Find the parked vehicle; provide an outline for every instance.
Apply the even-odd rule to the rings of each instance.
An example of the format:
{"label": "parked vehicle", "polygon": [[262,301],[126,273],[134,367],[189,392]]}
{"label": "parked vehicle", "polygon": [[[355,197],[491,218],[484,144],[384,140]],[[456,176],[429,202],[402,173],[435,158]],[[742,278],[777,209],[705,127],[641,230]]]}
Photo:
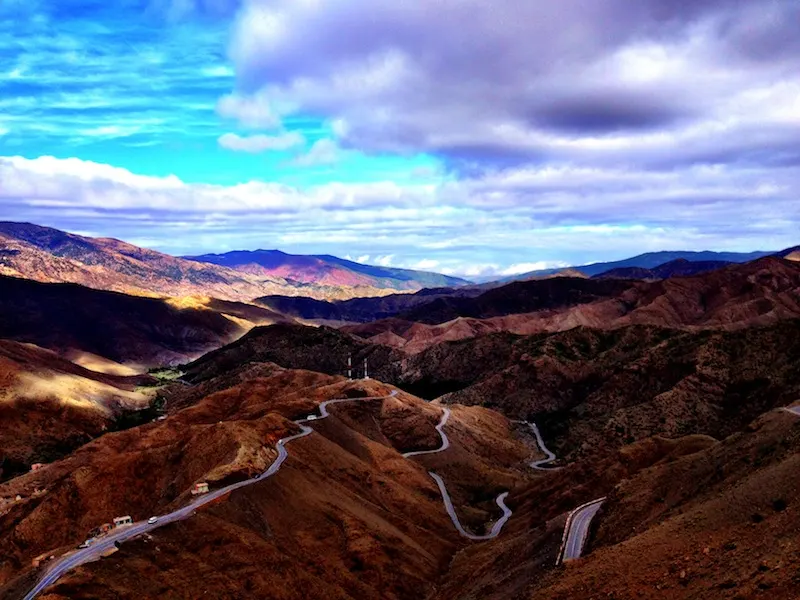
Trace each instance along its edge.
{"label": "parked vehicle", "polygon": [[148,519],[147,523],[151,525],[154,524],[158,522],[158,517],[154,516],[152,516],[152,517]]}
{"label": "parked vehicle", "polygon": [[93,544],[95,540],[92,538],[86,539],[83,543],[78,546],[79,549],[84,549],[89,547]]}

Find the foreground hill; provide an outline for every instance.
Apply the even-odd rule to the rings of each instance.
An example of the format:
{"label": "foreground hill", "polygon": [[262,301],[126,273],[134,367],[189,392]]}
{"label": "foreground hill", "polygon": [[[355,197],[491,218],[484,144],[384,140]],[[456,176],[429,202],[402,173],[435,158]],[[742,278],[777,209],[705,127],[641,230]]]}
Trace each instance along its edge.
{"label": "foreground hill", "polygon": [[[117,552],[70,572],[45,592],[48,598],[215,597],[335,598],[524,599],[563,599],[583,597],[710,599],[730,596],[753,597],[767,589],[775,599],[794,600],[797,522],[793,510],[800,499],[795,474],[800,453],[800,418],[785,412],[771,412],[750,423],[742,419],[729,436],[648,437],[610,450],[586,440],[594,451],[556,471],[534,471],[525,466],[533,453],[517,427],[492,410],[454,405],[446,429],[452,446],[442,453],[409,460],[401,452],[435,448],[440,440],[435,428],[442,408],[404,393],[385,398],[391,388],[377,381],[355,381],[256,363],[236,367],[195,386],[170,389],[169,418],[133,430],[106,435],[43,469],[0,485],[0,540],[5,553],[0,568],[0,596],[20,598],[37,577],[30,560],[44,552],[58,556],[83,540],[88,530],[123,513],[142,520],[185,504],[194,481],[208,481],[213,489],[230,482],[250,480],[252,484],[228,494],[190,516],[121,545]],[[554,567],[568,510],[601,495],[609,497],[596,520],[588,556],[564,567]],[[456,534],[427,470],[443,473],[461,521],[478,533],[496,516],[495,493],[508,489],[512,516],[497,539],[470,543]],[[275,476],[251,480],[275,460],[274,442],[298,430],[292,419],[311,413],[325,398],[382,398],[336,405],[330,418],[311,423],[314,433],[288,444],[289,459]],[[592,419],[591,410],[575,415]]]}
{"label": "foreground hill", "polygon": [[116,362],[147,367],[186,361],[231,341],[242,335],[254,322],[263,323],[281,322],[284,318],[261,308],[228,302],[194,299],[187,303],[155,298],[147,298],[97,290],[73,284],[49,284],[10,277],[0,276],[0,338],[33,343],[66,355],[73,351],[93,354]]}
{"label": "foreground hill", "polygon": [[[288,445],[289,459],[277,474],[235,491],[183,521],[169,524],[121,547],[118,553],[68,574],[47,592],[50,598],[114,597],[118,598],[197,597],[199,589],[213,598],[416,598],[428,596],[456,552],[469,542],[459,537],[444,508],[439,490],[427,471],[434,467],[445,479],[465,525],[478,532],[500,512],[494,500],[498,490],[513,490],[521,483],[530,449],[514,437],[510,425],[501,415],[479,408],[454,408],[449,425],[452,447],[444,460],[434,455],[410,461],[401,452],[438,446],[440,440],[435,428],[442,410],[405,393],[395,396],[331,406],[331,417],[311,424],[315,432]],[[5,551],[0,568],[0,596],[14,598],[31,585],[31,559],[44,552],[59,554],[82,541],[89,530],[124,513],[140,520],[186,504],[195,481],[207,481],[213,487],[252,478],[276,459],[275,442],[299,430],[291,420],[311,413],[324,399],[389,396],[390,387],[375,381],[353,382],[305,371],[287,371],[266,363],[237,370],[238,379],[211,383],[215,391],[178,390],[191,396],[173,404],[169,418],[131,430],[103,436],[65,459],[0,486],[0,499],[21,497],[0,508],[0,543]]]}
{"label": "foreground hill", "polygon": [[459,278],[423,271],[367,265],[329,255],[294,255],[275,250],[257,250],[255,251],[235,251],[222,254],[211,254],[185,257],[190,260],[232,268],[238,271],[259,276],[276,277],[302,284],[314,284],[326,286],[357,288],[375,288],[383,290],[402,290],[415,291],[423,288],[459,286],[470,283]]}
{"label": "foreground hill", "polygon": [[687,456],[664,460],[615,487],[602,509],[591,555],[537,580],[525,596],[531,600],[564,600],[581,597],[612,597],[620,600],[669,598],[706,600],[767,597],[778,600],[793,600],[797,597],[800,554],[796,542],[800,529],[797,508],[800,503],[800,487],[797,483],[797,470],[800,459],[800,418],[785,411],[770,411],[742,430],[707,448]]}
{"label": "foreground hill", "polygon": [[[321,298],[346,298],[387,294],[397,288],[377,286],[359,281],[323,283],[298,281],[262,272],[255,274],[209,263],[175,257],[110,238],[91,238],[27,223],[0,222],[0,273],[45,282],[61,282],[76,283],[95,288],[149,296],[209,296],[225,300],[246,301],[269,294],[300,295]],[[418,289],[424,285],[411,282],[407,289]],[[376,284],[386,283],[375,279]]]}

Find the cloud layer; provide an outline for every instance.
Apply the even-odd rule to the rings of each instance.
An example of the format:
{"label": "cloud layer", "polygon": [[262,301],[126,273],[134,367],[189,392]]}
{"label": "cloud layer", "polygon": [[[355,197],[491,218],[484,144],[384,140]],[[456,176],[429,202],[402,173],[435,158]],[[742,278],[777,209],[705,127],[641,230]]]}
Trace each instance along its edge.
{"label": "cloud layer", "polygon": [[800,5],[796,0],[680,2],[665,0],[622,1],[565,0],[561,2],[501,0],[490,3],[467,0],[404,7],[391,0],[308,2],[249,0],[240,14],[231,47],[242,93],[253,92],[276,112],[317,114],[335,121],[344,144],[367,151],[432,152],[463,168],[481,168],[525,161],[589,162],[603,164],[634,164],[641,168],[666,168],[695,163],[760,162],[764,155],[781,164],[796,164],[800,157],[792,142],[800,126],[796,108],[800,90],[800,45],[795,34],[800,17]]}
{"label": "cloud layer", "polygon": [[[9,156],[0,159],[0,207],[3,218],[31,220],[97,234],[117,235],[177,253],[274,246],[297,252],[326,252],[474,275],[517,272],[532,267],[615,258],[658,249],[775,249],[797,244],[800,221],[800,41],[800,1],[682,0],[445,1],[434,3],[401,3],[391,0],[159,0],[122,2],[154,24],[133,29],[117,14],[94,22],[67,18],[88,11],[85,0],[4,4],[0,11],[0,50],[15,58],[0,79],[13,92],[0,99],[0,141]],[[130,147],[165,142],[197,148],[190,167],[180,161],[183,152],[159,155],[159,165],[175,163],[175,176],[143,176],[127,163]],[[58,139],[74,152],[74,159],[43,157]],[[93,139],[109,143],[113,158],[82,152]],[[31,18],[15,22],[6,15],[15,6]],[[34,145],[13,153],[23,139]],[[221,186],[211,183],[235,171]]]}
{"label": "cloud layer", "polygon": [[389,257],[394,266],[425,266],[448,272],[475,275],[518,272],[530,266],[573,264],[668,248],[747,250],[757,248],[777,249],[795,244],[800,205],[796,200],[794,172],[784,171],[785,178],[764,185],[765,171],[699,167],[672,173],[640,173],[526,167],[478,177],[400,185],[396,182],[346,183],[332,181],[302,188],[257,180],[233,186],[187,183],[176,177],[144,177],[116,167],[76,159],[0,157],[0,204],[5,215],[95,235],[111,235],[176,253],[269,247],[304,253],[334,252],[340,255]]}

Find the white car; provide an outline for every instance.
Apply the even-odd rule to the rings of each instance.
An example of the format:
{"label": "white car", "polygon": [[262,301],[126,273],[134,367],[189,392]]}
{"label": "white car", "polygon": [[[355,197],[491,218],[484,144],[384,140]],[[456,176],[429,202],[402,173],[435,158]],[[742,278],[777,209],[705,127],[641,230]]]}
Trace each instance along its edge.
{"label": "white car", "polygon": [[313,414],[312,414],[308,416],[306,420],[310,421],[319,419],[318,418],[318,416]]}
{"label": "white car", "polygon": [[91,538],[86,540],[81,544],[80,544],[78,548],[83,549],[87,548],[93,544],[95,539]]}
{"label": "white car", "polygon": [[148,519],[147,523],[151,525],[157,523],[158,521],[158,517],[154,516],[149,519]]}

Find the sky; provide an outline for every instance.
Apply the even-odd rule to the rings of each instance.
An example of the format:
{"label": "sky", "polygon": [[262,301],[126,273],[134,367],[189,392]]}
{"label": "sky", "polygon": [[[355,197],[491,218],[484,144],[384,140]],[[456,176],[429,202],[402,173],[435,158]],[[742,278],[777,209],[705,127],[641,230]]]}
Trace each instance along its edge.
{"label": "sky", "polygon": [[33,222],[91,236],[111,236],[175,255],[275,247],[294,254],[327,253],[382,265],[417,268],[476,277],[621,258],[653,250],[776,250],[800,243],[800,0],[429,0],[410,3],[379,0],[0,0],[0,219]]}

